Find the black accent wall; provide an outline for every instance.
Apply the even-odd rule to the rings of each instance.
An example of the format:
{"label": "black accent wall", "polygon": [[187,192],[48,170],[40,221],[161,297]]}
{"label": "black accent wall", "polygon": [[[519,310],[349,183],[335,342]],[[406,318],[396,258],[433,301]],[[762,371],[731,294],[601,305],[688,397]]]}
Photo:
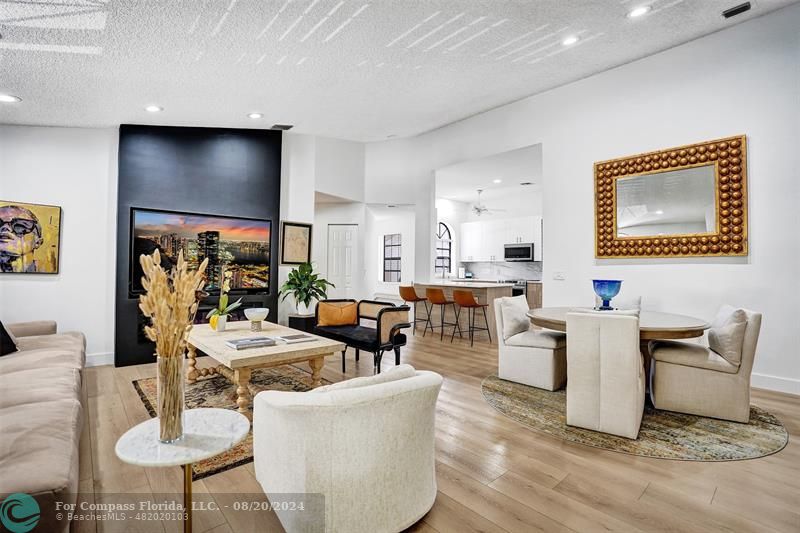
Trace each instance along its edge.
{"label": "black accent wall", "polygon": [[[154,362],[154,345],[141,336],[142,318],[138,308],[138,298],[129,291],[131,208],[136,207],[204,214],[265,219],[272,221],[269,290],[258,294],[243,295],[247,307],[263,306],[271,309],[269,320],[275,321],[277,317],[278,249],[281,159],[281,131],[261,130],[120,125],[118,168],[117,266],[115,318],[115,366]],[[205,304],[214,305],[213,297]]]}

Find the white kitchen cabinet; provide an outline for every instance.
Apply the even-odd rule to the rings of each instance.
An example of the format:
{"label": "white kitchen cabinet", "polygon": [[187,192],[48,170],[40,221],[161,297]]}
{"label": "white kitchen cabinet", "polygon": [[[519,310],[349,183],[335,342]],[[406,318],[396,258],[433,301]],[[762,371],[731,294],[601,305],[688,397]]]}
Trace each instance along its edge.
{"label": "white kitchen cabinet", "polygon": [[462,262],[480,261],[488,261],[488,253],[484,259],[483,250],[483,233],[482,222],[470,222],[462,223],[460,229],[460,235],[461,241],[460,248],[460,258]]}
{"label": "white kitchen cabinet", "polygon": [[515,218],[497,219],[489,219],[462,223],[460,229],[460,261],[466,262],[504,261],[504,248],[506,244],[529,243],[534,243],[534,257],[537,262],[542,260],[541,246],[542,242],[541,232],[542,224],[542,218],[537,216],[528,216]]}
{"label": "white kitchen cabinet", "polygon": [[507,230],[506,220],[490,220],[483,223],[482,231],[483,257],[488,257],[488,261],[503,261],[504,257],[504,245],[506,244]]}
{"label": "white kitchen cabinet", "polygon": [[537,229],[540,225],[541,217],[529,216],[531,217],[524,217],[508,219],[504,221],[506,229],[506,244],[525,243],[532,243],[537,241]]}

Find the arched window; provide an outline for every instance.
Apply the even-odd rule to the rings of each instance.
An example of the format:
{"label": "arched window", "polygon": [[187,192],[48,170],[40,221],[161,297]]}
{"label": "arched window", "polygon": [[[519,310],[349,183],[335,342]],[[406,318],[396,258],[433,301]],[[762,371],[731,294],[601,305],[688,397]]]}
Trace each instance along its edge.
{"label": "arched window", "polygon": [[449,228],[444,222],[439,222],[436,234],[436,240],[435,273],[447,274],[451,272],[452,246],[452,236]]}

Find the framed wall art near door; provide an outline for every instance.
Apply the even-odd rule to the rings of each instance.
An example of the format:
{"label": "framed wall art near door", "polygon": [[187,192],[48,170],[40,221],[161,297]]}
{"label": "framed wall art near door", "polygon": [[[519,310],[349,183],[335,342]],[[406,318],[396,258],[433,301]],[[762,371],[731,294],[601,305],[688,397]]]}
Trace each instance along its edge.
{"label": "framed wall art near door", "polygon": [[0,273],[58,274],[59,270],[61,207],[0,200]]}
{"label": "framed wall art near door", "polygon": [[284,221],[282,223],[281,239],[280,262],[283,265],[297,265],[311,262],[312,224]]}

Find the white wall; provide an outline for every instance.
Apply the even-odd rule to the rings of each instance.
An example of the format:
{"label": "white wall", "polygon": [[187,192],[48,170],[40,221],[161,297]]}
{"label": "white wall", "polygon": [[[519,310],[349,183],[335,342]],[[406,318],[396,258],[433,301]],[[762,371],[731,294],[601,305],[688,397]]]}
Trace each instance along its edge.
{"label": "white wall", "polygon": [[[366,267],[366,297],[373,298],[376,293],[389,294],[399,297],[399,288],[400,284],[407,285],[414,281],[415,225],[415,212],[410,210],[392,209],[393,213],[386,213],[387,208],[373,208],[368,207],[367,211],[364,259]],[[401,234],[401,283],[396,283],[383,282],[383,249],[384,235]]]}
{"label": "white wall", "polygon": [[[295,222],[314,223],[314,194],[315,172],[316,140],[315,136],[284,133],[282,141],[281,196],[280,216],[282,221],[286,220]],[[286,325],[288,321],[288,314],[295,312],[295,304],[291,296],[282,302],[279,297],[277,310],[270,310],[278,313],[278,322]],[[293,266],[279,266],[277,291],[285,282]],[[312,247],[315,239],[321,237],[312,229]]]}
{"label": "white wall", "polygon": [[316,137],[315,172],[315,190],[355,201],[364,201],[364,159],[365,147],[363,143],[323,137]]}
{"label": "white wall", "polygon": [[[422,215],[433,202],[431,192],[434,170],[454,163],[537,143],[543,143],[543,210],[545,234],[544,305],[574,305],[592,302],[591,278],[616,277],[625,280],[623,292],[642,295],[646,308],[678,312],[711,319],[718,305],[728,302],[765,313],[753,380],[754,385],[800,393],[800,336],[796,308],[800,295],[797,273],[800,262],[800,241],[794,233],[800,222],[796,204],[800,194],[800,182],[797,143],[800,136],[800,31],[800,6],[793,6],[625,66],[472,117],[421,136],[367,145],[366,159],[367,202],[414,202]],[[749,162],[750,256],[744,260],[718,259],[598,261],[594,259],[593,190],[592,162],[741,133],[749,135]],[[417,272],[431,265],[423,237],[432,233],[433,216],[417,216]],[[553,281],[553,272],[565,272],[566,281]]]}
{"label": "white wall", "polygon": [[87,340],[87,356],[91,362],[112,362],[114,341],[114,287],[116,272],[117,155],[118,129],[94,129],[0,126],[0,197],[4,200],[57,205],[62,207],[62,224],[59,273],[55,275],[0,274],[0,321],[9,322],[46,319],[57,320],[60,331],[77,330],[85,333]]}
{"label": "white wall", "polygon": [[[361,225],[361,234],[364,230],[364,207],[361,203],[360,213],[355,212],[321,209],[318,221],[315,200],[315,191],[357,201],[364,199],[364,144],[308,135],[285,133],[283,137],[282,156],[281,219],[314,224],[312,239],[312,262],[320,272],[326,273],[327,224],[342,220],[354,220]],[[295,305],[291,297],[278,304],[279,323],[288,323],[288,314],[295,312]],[[293,266],[280,266],[278,288],[285,282]]]}

